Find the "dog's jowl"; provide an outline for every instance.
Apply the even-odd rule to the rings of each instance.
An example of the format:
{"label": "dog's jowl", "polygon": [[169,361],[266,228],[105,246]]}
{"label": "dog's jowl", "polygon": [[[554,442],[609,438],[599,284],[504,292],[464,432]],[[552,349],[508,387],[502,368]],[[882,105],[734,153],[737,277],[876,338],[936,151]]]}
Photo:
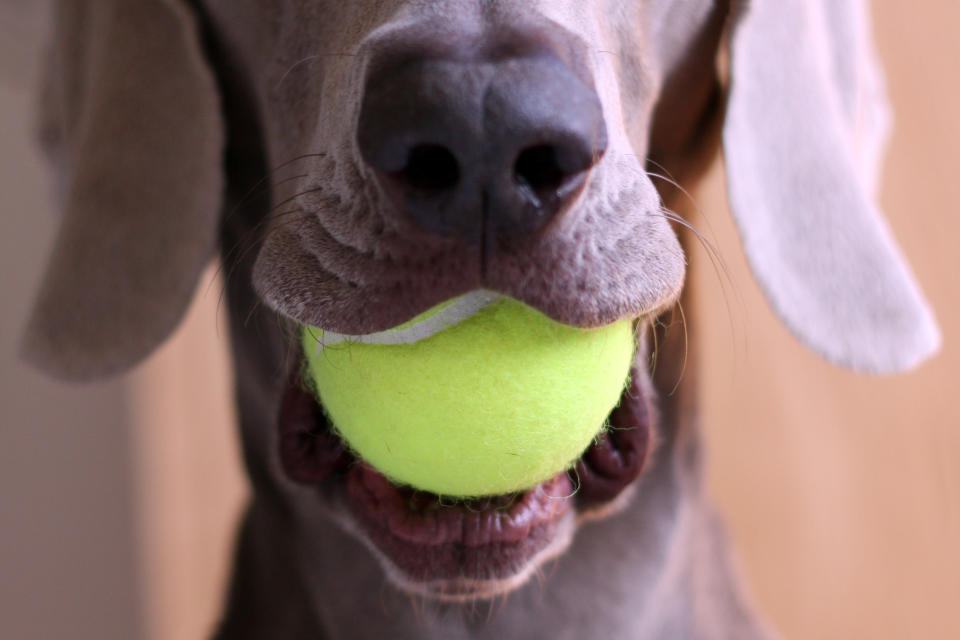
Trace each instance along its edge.
{"label": "dog's jowl", "polygon": [[732,210],[751,266],[772,307],[800,341],[836,364],[876,373],[910,368],[936,350],[940,338],[932,315],[880,216],[873,194],[889,117],[862,0],[146,0],[59,1],[44,96],[42,138],[62,179],[63,224],[25,339],[26,357],[54,376],[89,380],[125,371],[151,353],[177,326],[205,265],[219,255],[225,279],[244,457],[253,490],[239,533],[232,581],[218,639],[273,638],[769,638],[729,570],[727,544],[702,490],[695,387],[697,345],[686,343],[675,309],[681,297],[694,323],[696,291],[683,290],[686,244],[697,239],[680,197],[723,152]]}

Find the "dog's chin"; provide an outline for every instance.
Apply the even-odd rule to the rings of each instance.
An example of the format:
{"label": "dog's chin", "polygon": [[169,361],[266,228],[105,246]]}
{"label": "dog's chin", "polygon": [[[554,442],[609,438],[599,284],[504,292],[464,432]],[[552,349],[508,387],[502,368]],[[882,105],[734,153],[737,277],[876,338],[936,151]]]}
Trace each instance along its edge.
{"label": "dog's chin", "polygon": [[347,475],[345,511],[339,518],[377,557],[390,580],[403,591],[441,601],[459,602],[490,598],[509,591],[525,583],[543,563],[560,554],[570,545],[576,526],[575,509],[570,498],[574,488],[565,472],[522,493],[454,503],[433,495],[394,485],[368,466],[360,464]]}
{"label": "dog's chin", "polygon": [[609,425],[574,465],[524,492],[459,501],[395,484],[374,468],[353,456],[334,431],[312,393],[303,387],[299,365],[291,374],[279,416],[280,456],[285,474],[296,483],[314,487],[321,502],[337,523],[360,541],[378,558],[388,578],[403,591],[440,601],[459,602],[492,598],[523,585],[547,562],[567,550],[581,521],[612,515],[627,502],[634,481],[641,475],[650,453],[653,433],[648,377],[644,368],[635,365],[618,407],[609,415]]}

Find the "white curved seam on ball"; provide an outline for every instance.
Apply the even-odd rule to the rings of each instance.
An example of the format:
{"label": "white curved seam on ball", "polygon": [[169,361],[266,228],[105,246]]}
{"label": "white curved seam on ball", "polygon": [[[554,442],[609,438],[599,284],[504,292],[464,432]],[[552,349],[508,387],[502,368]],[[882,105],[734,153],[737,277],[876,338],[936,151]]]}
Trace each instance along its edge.
{"label": "white curved seam on ball", "polygon": [[348,342],[389,345],[413,344],[430,337],[469,318],[491,304],[505,297],[493,291],[481,289],[464,295],[432,315],[407,327],[362,335],[349,335],[324,330],[317,339],[317,354],[328,346]]}

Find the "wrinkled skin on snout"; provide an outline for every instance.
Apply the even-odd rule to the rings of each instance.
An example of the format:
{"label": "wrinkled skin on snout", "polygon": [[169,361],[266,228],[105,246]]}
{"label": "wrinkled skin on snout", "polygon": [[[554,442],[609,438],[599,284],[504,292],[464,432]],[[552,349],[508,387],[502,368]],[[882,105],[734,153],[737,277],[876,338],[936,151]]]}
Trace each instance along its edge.
{"label": "wrinkled skin on snout", "polygon": [[[303,0],[201,0],[210,53],[222,82],[232,151],[243,165],[245,149],[261,148],[271,190],[271,214],[256,253],[253,281],[258,297],[289,320],[352,335],[391,329],[435,304],[482,287],[512,296],[567,324],[589,327],[633,316],[642,325],[676,302],[684,279],[685,258],[648,168],[679,176],[690,172],[698,147],[710,148],[708,131],[718,95],[713,62],[726,8],[710,0],[431,0],[343,1]],[[391,126],[380,123],[366,139],[360,130],[365,101],[386,80],[420,68],[419,83],[436,68],[446,83],[463,81],[482,106],[511,65],[530,62],[543,65],[514,88],[497,89],[502,100],[518,102],[534,79],[549,88],[551,71],[595,97],[600,119],[588,135],[590,156],[545,222],[499,224],[489,209],[485,182],[468,183],[486,156],[458,155],[457,175],[470,190],[437,226],[408,205],[413,197],[375,165],[364,145],[376,147]],[[333,519],[377,556],[389,577],[405,591],[450,599],[489,597],[521,585],[547,559],[562,553],[587,515],[601,517],[629,496],[625,486],[583,482],[581,499],[541,509],[542,527],[502,526],[510,539],[484,548],[482,530],[468,543],[448,532],[423,544],[467,544],[470,550],[431,566],[410,549],[416,530],[400,543],[393,534],[404,527],[382,525],[392,515],[350,507],[358,492],[379,499],[391,491],[374,472],[346,457],[323,428],[323,413],[297,385],[298,357],[291,345],[290,384],[278,434],[262,435],[262,444],[282,451],[274,472],[284,480],[309,540],[311,521]],[[647,346],[641,344],[634,369],[638,406],[625,408],[627,425],[643,429],[642,440],[619,444],[635,458],[632,479],[638,474],[654,440],[653,389],[646,373]],[[544,490],[548,499],[568,496],[573,486],[563,474]],[[491,124],[479,122],[480,133],[461,145],[464,150],[486,145]],[[545,499],[539,494],[492,503],[498,508]],[[581,469],[586,475],[611,461],[593,449],[594,467]],[[493,116],[480,107],[478,120]],[[314,437],[306,451],[302,435]]]}

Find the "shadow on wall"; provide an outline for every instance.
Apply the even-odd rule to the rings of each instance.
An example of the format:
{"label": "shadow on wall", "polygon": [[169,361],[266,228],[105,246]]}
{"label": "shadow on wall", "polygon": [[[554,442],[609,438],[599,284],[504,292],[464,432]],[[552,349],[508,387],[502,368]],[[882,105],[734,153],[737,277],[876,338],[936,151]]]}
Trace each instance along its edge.
{"label": "shadow on wall", "polygon": [[53,383],[21,364],[16,358],[17,342],[55,231],[56,220],[47,169],[33,142],[34,83],[47,3],[35,0],[5,0],[0,6],[0,187],[4,232],[0,234],[0,406],[0,576],[0,638],[73,638],[77,640],[141,637],[141,604],[136,563],[130,435],[124,382],[85,388],[69,388]]}

